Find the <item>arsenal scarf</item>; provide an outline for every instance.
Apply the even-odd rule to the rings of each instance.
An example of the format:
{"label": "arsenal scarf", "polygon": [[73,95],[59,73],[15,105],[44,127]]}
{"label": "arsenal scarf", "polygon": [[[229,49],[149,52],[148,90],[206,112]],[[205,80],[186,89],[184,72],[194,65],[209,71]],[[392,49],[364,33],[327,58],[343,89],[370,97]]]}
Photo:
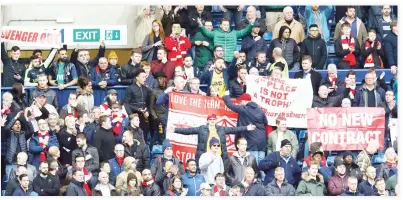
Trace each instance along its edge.
{"label": "arsenal scarf", "polygon": [[119,165],[122,166],[122,165],[124,161],[124,157],[119,157],[115,156],[115,158]]}
{"label": "arsenal scarf", "polygon": [[68,116],[72,116],[77,119],[78,117],[78,112],[76,108],[73,108],[69,105],[67,105],[67,108]]}
{"label": "arsenal scarf", "polygon": [[336,82],[337,78],[337,75],[333,77],[329,76],[328,77],[330,81],[331,85],[331,87],[335,87]]}
{"label": "arsenal scarf", "polygon": [[[87,178],[86,178],[89,174],[88,175],[88,170],[84,167],[82,170],[84,174],[85,179],[83,184],[83,188],[87,191],[88,196],[91,196],[91,190],[87,182]],[[76,169],[76,170],[80,170],[77,166]]]}
{"label": "arsenal scarf", "polygon": [[[351,47],[355,47],[355,42],[354,38],[350,33],[350,36],[348,37],[344,35],[341,36],[341,41],[343,50],[348,50],[350,46]],[[348,54],[344,56],[343,61],[349,62],[350,67],[351,66],[355,66],[356,64],[356,60],[355,55],[351,52],[348,53]]]}
{"label": "arsenal scarf", "polygon": [[[365,58],[365,63],[364,68],[371,67],[375,67],[375,62],[373,53],[370,54],[370,55]],[[371,42],[367,40],[364,44],[365,45],[365,49],[371,48],[372,43]],[[379,67],[383,69],[384,68],[382,60],[380,56],[379,57],[380,65]],[[382,44],[378,41],[376,41],[376,45],[375,43],[374,48],[380,47],[381,45]]]}
{"label": "arsenal scarf", "polygon": [[[38,132],[39,143],[41,147],[44,147],[44,142],[45,143],[48,143],[49,139],[49,133],[47,132],[44,133]],[[46,160],[47,149],[46,148],[43,148],[43,150],[44,151],[40,152],[40,162],[42,162]]]}
{"label": "arsenal scarf", "polygon": [[[214,192],[214,194],[218,192],[219,190],[219,188],[216,184],[213,188]],[[225,196],[225,188],[223,189],[219,192],[219,196]]]}
{"label": "arsenal scarf", "polygon": [[[122,122],[120,121],[118,121],[113,128],[113,133],[118,136],[119,135],[120,135],[122,124]],[[112,120],[116,118],[117,116],[118,118],[118,116],[114,114],[113,116],[112,114]],[[122,115],[121,117],[124,118],[127,116],[123,114]]]}
{"label": "arsenal scarf", "polygon": [[154,178],[151,179],[153,180],[148,181],[148,182],[144,180],[142,182],[142,187],[151,187],[154,182]]}
{"label": "arsenal scarf", "polygon": [[101,104],[101,106],[106,110],[110,109],[109,108],[109,107],[107,103]]}

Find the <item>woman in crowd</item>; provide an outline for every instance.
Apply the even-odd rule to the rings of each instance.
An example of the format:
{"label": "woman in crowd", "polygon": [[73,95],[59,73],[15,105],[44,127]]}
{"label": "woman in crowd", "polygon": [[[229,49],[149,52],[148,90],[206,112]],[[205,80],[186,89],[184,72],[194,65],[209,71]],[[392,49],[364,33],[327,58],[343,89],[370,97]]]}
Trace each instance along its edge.
{"label": "woman in crowd", "polygon": [[78,87],[77,90],[77,95],[78,93],[77,102],[78,106],[82,107],[83,108],[89,113],[91,112],[91,110],[94,106],[94,98],[93,94],[92,85],[91,81],[87,80],[89,79],[85,77],[80,77],[78,80],[79,89]]}
{"label": "woman in crowd", "polygon": [[27,106],[26,101],[26,97],[24,85],[20,83],[15,83],[12,88],[10,92],[11,93],[13,97],[13,101],[10,108],[12,115],[15,115],[17,112],[25,110],[25,109]]}
{"label": "woman in crowd", "polygon": [[142,46],[142,54],[143,60],[147,60],[150,64],[151,62],[152,61],[157,59],[157,54],[158,48],[164,46],[163,42],[165,39],[165,33],[163,27],[163,26],[160,20],[154,20],[152,23],[152,29],[150,33],[145,36]]}
{"label": "woman in crowd", "polygon": [[172,181],[169,187],[168,192],[167,190],[165,196],[187,196],[188,189],[183,187],[183,183],[180,177],[179,176],[175,176],[172,180]]}
{"label": "woman in crowd", "polygon": [[137,177],[134,173],[129,173],[127,177],[127,181],[126,184],[124,184],[121,190],[121,196],[141,196],[141,189],[140,191],[139,181]]}

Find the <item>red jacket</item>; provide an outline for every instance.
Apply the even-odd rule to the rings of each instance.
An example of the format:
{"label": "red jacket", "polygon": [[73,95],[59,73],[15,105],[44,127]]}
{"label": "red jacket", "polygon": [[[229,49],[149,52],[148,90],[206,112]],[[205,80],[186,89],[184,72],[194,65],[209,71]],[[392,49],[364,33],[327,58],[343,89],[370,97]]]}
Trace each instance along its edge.
{"label": "red jacket", "polygon": [[164,72],[167,77],[166,80],[167,84],[168,82],[168,81],[172,79],[174,77],[175,69],[176,65],[172,62],[168,60],[165,64],[158,60],[153,60],[151,63],[151,71],[153,74],[157,72]]}
{"label": "red jacket", "polygon": [[168,60],[172,61],[177,66],[183,66],[183,56],[187,54],[187,50],[191,48],[191,44],[188,38],[183,36],[179,36],[178,40],[171,36],[166,38],[165,39],[165,47],[167,48],[168,52],[168,57],[167,55]]}
{"label": "red jacket", "polygon": [[332,177],[331,177],[328,182],[328,191],[329,195],[333,196],[337,196],[341,194],[346,190],[347,190],[348,186],[348,178],[349,178],[346,174],[342,179],[340,176],[336,175]]}

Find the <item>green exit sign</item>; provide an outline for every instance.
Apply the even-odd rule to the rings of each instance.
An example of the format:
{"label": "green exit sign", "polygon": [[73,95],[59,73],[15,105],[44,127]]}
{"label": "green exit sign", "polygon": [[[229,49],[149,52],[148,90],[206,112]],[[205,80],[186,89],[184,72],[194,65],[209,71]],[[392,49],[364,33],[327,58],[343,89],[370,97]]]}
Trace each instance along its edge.
{"label": "green exit sign", "polygon": [[105,40],[120,40],[120,30],[105,30]]}
{"label": "green exit sign", "polygon": [[73,29],[73,42],[99,42],[100,40],[100,29]]}

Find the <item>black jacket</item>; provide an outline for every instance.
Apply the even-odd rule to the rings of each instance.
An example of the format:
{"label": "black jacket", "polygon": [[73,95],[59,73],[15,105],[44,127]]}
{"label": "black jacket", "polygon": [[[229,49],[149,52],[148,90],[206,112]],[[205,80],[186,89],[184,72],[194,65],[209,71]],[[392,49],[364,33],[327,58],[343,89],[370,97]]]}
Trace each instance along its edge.
{"label": "black jacket", "polygon": [[123,144],[124,148],[124,157],[126,157],[130,156],[134,158],[138,161],[136,166],[136,170],[140,172],[141,172],[145,169],[149,169],[150,167],[150,151],[147,145],[143,144],[139,143],[141,142],[134,141],[134,142],[131,148],[127,144]]}
{"label": "black jacket", "polygon": [[98,63],[99,58],[104,57],[105,53],[105,47],[101,47],[100,45],[97,56],[92,60],[91,60],[86,64],[84,64],[78,61],[78,51],[74,51],[74,49],[71,54],[70,62],[74,64],[76,68],[78,77],[83,76],[89,79],[91,79],[90,74],[89,72],[91,68],[96,66]]}
{"label": "black jacket", "polygon": [[242,183],[238,184],[239,188],[240,186],[240,191],[243,197],[244,196],[265,196],[265,189],[262,184],[256,183],[254,183],[250,184],[247,190],[246,189]]}
{"label": "black jacket", "polygon": [[329,96],[325,99],[320,97],[321,96],[314,95],[313,98],[312,104],[312,108],[316,108],[333,107],[340,107],[341,104],[344,97],[342,94],[341,95],[335,96]]}
{"label": "black jacket", "polygon": [[[337,87],[333,92],[329,93],[328,92],[328,96],[336,96],[342,94],[345,90],[344,81],[338,77],[335,82],[335,84]],[[325,78],[323,78],[320,85],[327,85],[325,86],[329,87],[333,86],[327,75]]]}
{"label": "black jacket", "polygon": [[48,87],[41,89],[37,87],[38,88],[33,89],[30,93],[31,93],[31,96],[29,100],[29,105],[33,105],[32,104],[34,100],[39,94],[40,93],[44,93],[46,97],[46,103],[49,104],[53,105],[56,109],[57,110],[59,109],[58,105],[59,105],[57,96],[56,92]]}
{"label": "black jacket", "polygon": [[[174,12],[174,8],[172,8],[170,12],[167,15],[164,10],[164,13],[162,17],[161,22],[162,23],[165,35],[165,36],[169,37],[171,35],[172,31],[172,25],[174,22],[179,23],[179,16],[177,13],[175,16]],[[161,41],[163,41],[162,38]]]}
{"label": "black jacket", "polygon": [[[278,47],[282,49],[283,54],[283,58],[286,60],[289,70],[293,68],[295,62],[296,63],[299,59],[300,53],[298,47],[298,46],[295,40],[291,38],[284,40],[280,37],[280,38],[273,39],[270,44],[270,46],[266,55],[268,55],[267,56],[273,64],[275,61],[273,57],[273,52],[274,48]],[[282,34],[283,33],[279,34],[282,35]]]}
{"label": "black jacket", "polygon": [[[72,63],[68,61],[64,63],[64,75],[63,73],[64,79],[64,83],[70,83],[73,79],[74,78],[72,73],[73,67],[77,74],[76,66]],[[58,67],[59,62],[57,61],[51,64],[47,70],[47,74],[52,77],[52,80],[55,80],[56,84],[57,82],[57,76],[59,65]]]}
{"label": "black jacket", "polygon": [[[167,176],[167,174],[164,168],[165,167],[165,163],[169,160],[162,156],[158,156],[155,160],[155,163],[151,166],[151,170],[152,174],[155,179],[155,183],[159,185],[159,187],[163,188],[163,183],[165,179]],[[181,175],[185,174],[185,170],[183,164],[180,160],[175,157],[171,157],[173,158],[168,161],[170,161],[175,165],[178,167],[178,176],[183,176]]]}
{"label": "black jacket", "polygon": [[[347,61],[343,61],[344,57],[345,56],[351,52],[347,49],[343,49],[341,39],[341,37],[340,37],[336,39],[334,44],[335,46],[335,53],[336,55],[339,59],[338,68],[341,69],[349,69],[351,68],[349,63]],[[353,53],[356,59],[356,65],[351,67],[354,67],[359,65],[359,61],[358,57],[361,55],[360,51],[360,47],[358,41],[356,37],[354,37],[355,45],[355,50]]]}
{"label": "black jacket", "polygon": [[60,146],[60,157],[59,159],[61,164],[64,165],[68,164],[71,165],[72,163],[72,151],[77,148],[76,138],[77,137],[73,135],[68,133],[65,127],[57,134],[58,141]]}
{"label": "black jacket", "polygon": [[[24,80],[26,69],[25,65],[21,62],[17,60],[18,61],[14,61],[12,58],[8,57],[7,52],[5,48],[4,42],[2,42],[1,45],[1,60],[3,64],[3,72],[1,76],[2,80],[1,86],[6,87],[11,87],[15,84],[13,83],[19,83],[17,82],[24,84]],[[14,74],[19,74],[21,77],[20,81],[14,78]]]}
{"label": "black jacket", "polygon": [[67,196],[88,196],[88,194],[86,190],[85,190],[83,186],[83,182],[79,182],[73,179],[70,183],[67,188],[66,195]]}
{"label": "black jacket", "polygon": [[60,183],[58,179],[53,175],[49,174],[46,178],[44,178],[39,175],[33,180],[33,190],[40,196],[58,196],[60,187]]}
{"label": "black jacket", "polygon": [[143,108],[141,109],[147,108],[147,111],[150,111],[150,107],[151,93],[150,89],[144,85],[140,87],[135,83],[126,88],[125,95],[123,102],[127,112],[129,115],[133,113],[137,113],[142,115],[142,113],[138,111],[139,108]]}
{"label": "black jacket", "polygon": [[[7,141],[7,148],[6,155],[5,159],[7,164],[13,164],[13,163],[16,159],[17,154],[20,152],[24,152],[28,153],[27,142],[28,139],[33,135],[34,131],[31,122],[24,120],[20,120],[21,123],[25,128],[21,130],[22,131],[18,134],[14,133],[13,129],[12,131],[12,127],[15,123],[16,121],[13,117],[6,125],[4,130],[6,131],[1,134],[6,136],[5,137],[1,139],[4,139]],[[20,118],[21,119],[24,117]]]}
{"label": "black jacket", "polygon": [[198,22],[198,18],[201,18],[201,20],[204,26],[205,21],[209,21],[212,22],[212,16],[210,11],[206,11],[206,9],[204,9],[202,13],[199,13],[196,8],[195,10],[190,11],[188,15],[189,18],[190,34],[192,38],[196,33],[200,31],[199,25]]}
{"label": "black jacket", "polygon": [[[312,86],[313,92],[314,95],[318,95],[318,92],[322,78],[321,74],[313,69],[311,69],[308,73],[312,74],[311,75],[310,79],[311,79]],[[294,79],[301,78],[301,79],[304,78],[304,71],[301,70],[301,71],[295,73],[294,78]]]}
{"label": "black jacket", "polygon": [[301,47],[301,58],[307,55],[311,56],[312,60],[312,67],[315,69],[324,69],[325,65],[327,61],[327,47],[326,42],[322,39],[320,34],[315,38],[311,38],[313,37],[309,36],[302,42]]}
{"label": "black jacket", "polygon": [[131,61],[130,59],[130,63],[125,64],[121,69],[121,76],[120,84],[125,85],[130,85],[134,83],[135,83],[135,74],[136,70],[140,67],[139,64],[133,65],[132,66]]}
{"label": "black jacket", "polygon": [[99,160],[100,163],[105,162],[115,157],[114,148],[116,144],[116,141],[114,137],[114,132],[113,134],[112,129],[107,130],[101,127],[99,129],[98,128],[94,137],[94,147],[98,150]]}
{"label": "black jacket", "polygon": [[237,79],[234,79],[229,81],[229,85],[228,89],[230,92],[230,97],[233,98],[237,98],[239,97],[246,92],[246,85],[244,82],[243,88],[240,84]]}
{"label": "black jacket", "polygon": [[253,36],[251,34],[247,36],[242,40],[242,45],[241,50],[246,52],[246,63],[248,63],[248,62],[256,59],[257,53],[258,52],[260,51],[267,52],[268,48],[268,44],[266,40],[260,34],[261,38],[259,40],[255,41]]}
{"label": "black jacket", "polygon": [[[383,18],[382,13],[381,15],[376,17],[376,21],[375,24],[370,25],[373,27],[368,27],[368,30],[373,29],[375,29],[377,34],[377,39],[381,40],[381,42],[384,37],[384,33],[382,21],[383,21]],[[395,16],[394,15],[390,15],[391,19],[391,21],[397,20]]]}
{"label": "black jacket", "polygon": [[22,97],[18,98],[15,94],[13,94],[14,98],[10,108],[11,112],[11,116],[14,117],[18,112],[23,111],[24,111],[27,106],[25,93]]}
{"label": "black jacket", "polygon": [[144,138],[143,130],[139,127],[135,128],[131,127],[130,124],[129,125],[125,127],[125,131],[128,130],[132,132],[133,134],[133,139],[139,141],[141,145],[145,145],[146,144]]}
{"label": "black jacket", "polygon": [[[382,67],[380,66],[384,67],[384,65],[381,65],[382,60],[381,61],[380,57],[382,58],[385,56],[384,53],[384,46],[383,48],[381,44],[381,49],[377,49],[377,47],[376,45],[379,40],[377,38],[374,42],[374,47],[370,47],[366,48],[365,43],[370,41],[368,40],[362,44],[361,50],[361,54],[363,57],[364,61],[365,61],[366,58],[372,54],[372,58],[374,59],[374,66],[367,66],[370,67],[374,67],[378,69]],[[364,62],[364,66],[365,67],[366,67],[365,64]],[[371,41],[370,44],[372,44]]]}
{"label": "black jacket", "polygon": [[[259,35],[261,36],[265,33],[267,28],[266,27],[266,23],[265,19],[257,18],[255,22],[255,23],[259,23],[260,27]],[[245,28],[249,25],[249,21],[248,19],[244,19],[242,20],[236,24],[236,28],[234,29],[238,30],[241,30]]]}
{"label": "black jacket", "polygon": [[154,182],[151,186],[147,187],[148,186],[142,186],[141,189],[141,194],[144,196],[162,196],[161,190],[159,186]]}
{"label": "black jacket", "polygon": [[397,65],[398,63],[398,54],[397,56],[398,46],[397,36],[395,33],[391,32],[383,39],[383,43],[385,54],[386,61],[385,67],[389,68],[393,65]]}

